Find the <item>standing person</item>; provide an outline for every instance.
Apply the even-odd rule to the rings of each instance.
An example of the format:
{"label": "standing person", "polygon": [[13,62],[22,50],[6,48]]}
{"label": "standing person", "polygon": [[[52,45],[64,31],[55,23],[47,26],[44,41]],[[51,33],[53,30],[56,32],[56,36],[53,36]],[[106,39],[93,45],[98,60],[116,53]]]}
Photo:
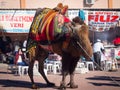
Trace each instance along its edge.
{"label": "standing person", "polygon": [[17,54],[19,47],[20,49],[20,43],[17,38],[16,40],[15,38],[14,44],[13,42],[14,49],[14,53],[16,56],[16,52]]}
{"label": "standing person", "polygon": [[94,43],[93,48],[93,52],[95,64],[96,68],[94,69],[98,70],[101,70],[101,55],[104,51],[104,47],[103,44],[100,39],[99,40],[98,38],[96,43]]}
{"label": "standing person", "polygon": [[104,70],[105,70],[105,63],[107,59],[108,61],[108,55],[104,50],[104,53],[101,53],[101,69]]}
{"label": "standing person", "polygon": [[26,58],[27,58],[26,55],[26,50],[27,40],[24,40],[22,50],[25,57]]}
{"label": "standing person", "polygon": [[23,48],[26,48],[27,42],[27,40],[24,40],[23,44]]}

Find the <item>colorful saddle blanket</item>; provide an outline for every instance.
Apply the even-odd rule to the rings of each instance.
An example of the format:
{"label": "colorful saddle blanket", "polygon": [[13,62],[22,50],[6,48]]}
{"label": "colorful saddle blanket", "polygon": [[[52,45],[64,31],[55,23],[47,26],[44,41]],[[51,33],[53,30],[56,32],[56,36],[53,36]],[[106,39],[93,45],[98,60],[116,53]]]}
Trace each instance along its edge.
{"label": "colorful saddle blanket", "polygon": [[31,44],[33,44],[33,42],[39,42],[39,43],[44,45],[49,44],[56,42],[56,41],[64,38],[64,39],[66,38],[62,36],[64,36],[67,31],[68,33],[68,26],[67,28],[66,24],[71,21],[67,18],[67,17],[60,14],[59,13],[59,12],[52,9],[46,8],[38,10],[37,9],[35,16],[31,25],[29,34],[28,39],[28,45],[29,43],[28,47]]}

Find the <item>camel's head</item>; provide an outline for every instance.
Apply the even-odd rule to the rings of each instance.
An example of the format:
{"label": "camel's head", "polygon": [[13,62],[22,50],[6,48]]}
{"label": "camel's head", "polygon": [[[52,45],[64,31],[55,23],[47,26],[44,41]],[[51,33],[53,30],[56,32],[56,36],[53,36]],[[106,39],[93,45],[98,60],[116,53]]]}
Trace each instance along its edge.
{"label": "camel's head", "polygon": [[74,25],[73,30],[74,28],[73,41],[75,45],[80,51],[82,55],[83,56],[88,59],[90,59],[91,56],[92,58],[93,51],[92,53],[92,48],[89,38],[89,34],[88,27],[79,17],[75,17],[73,20]]}

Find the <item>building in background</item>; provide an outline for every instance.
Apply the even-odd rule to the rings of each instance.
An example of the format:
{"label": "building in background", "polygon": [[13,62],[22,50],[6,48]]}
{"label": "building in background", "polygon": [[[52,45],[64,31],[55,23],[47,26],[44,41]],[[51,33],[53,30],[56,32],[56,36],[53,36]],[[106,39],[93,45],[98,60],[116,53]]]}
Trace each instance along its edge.
{"label": "building in background", "polygon": [[70,9],[83,9],[87,8],[88,10],[88,8],[95,9],[97,8],[98,9],[108,8],[106,9],[111,8],[119,8],[120,6],[120,0],[0,0],[0,8],[3,9],[14,9],[12,8],[19,9],[27,9],[36,8],[34,9],[38,8],[42,8],[45,7],[54,8],[54,6],[56,6],[59,2],[63,2],[61,3],[68,5]]}
{"label": "building in background", "polygon": [[[0,17],[0,27],[1,31],[5,28],[11,29],[10,26],[11,26],[14,31],[14,33],[1,33],[0,36],[4,35],[9,36],[10,36],[13,41],[17,38],[18,40],[23,41],[25,40],[28,33],[29,32],[25,33],[25,29],[26,30],[28,31],[31,22],[34,15],[35,10],[38,8],[42,8],[46,7],[53,8],[60,2],[61,2],[65,5],[68,5],[71,10],[73,9],[74,11],[72,11],[71,17],[74,17],[76,13],[76,16],[77,15],[78,9],[87,9],[85,10],[92,9],[94,11],[93,16],[95,12],[95,10],[103,11],[101,10],[105,9],[110,11],[111,10],[117,9],[118,11],[120,7],[120,0],[0,0],[0,10],[3,10],[4,13],[11,13],[11,19],[10,17],[8,22],[5,21],[5,25],[3,28],[3,22],[5,19],[3,17],[5,16],[2,16],[3,19],[2,21]],[[119,27],[116,28],[114,28],[115,32],[111,29],[109,32],[107,31],[99,33],[99,32],[90,31],[90,37],[92,41],[95,41],[95,38],[102,37],[99,39],[105,40],[109,40],[111,42],[115,37],[116,32],[118,35],[120,32],[118,31]],[[22,17],[23,18],[27,16],[29,16],[29,22],[23,19],[17,23],[17,24],[11,21],[14,18],[20,18]],[[21,12],[18,11],[22,9],[23,10],[22,12],[23,16],[22,14],[21,16]],[[8,9],[8,11],[5,11],[5,9]],[[32,13],[33,16],[29,15]],[[7,18],[7,14],[5,17]],[[76,12],[75,13],[75,8],[76,10]],[[88,16],[87,19],[88,21]],[[25,10],[27,11],[24,11]],[[70,16],[70,13],[69,14]]]}

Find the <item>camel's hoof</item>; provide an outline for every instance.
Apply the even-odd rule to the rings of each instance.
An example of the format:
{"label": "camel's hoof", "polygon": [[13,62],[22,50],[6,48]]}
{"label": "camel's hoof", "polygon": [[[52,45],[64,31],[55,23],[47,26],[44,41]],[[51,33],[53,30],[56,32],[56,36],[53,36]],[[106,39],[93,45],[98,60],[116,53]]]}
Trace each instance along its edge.
{"label": "camel's hoof", "polygon": [[70,85],[70,88],[78,88],[78,85],[72,85],[74,84]]}
{"label": "camel's hoof", "polygon": [[46,86],[50,87],[54,87],[55,85],[55,84],[50,82],[46,84],[48,85]]}
{"label": "camel's hoof", "polygon": [[66,90],[66,87],[61,87],[61,86],[57,89],[62,90]]}
{"label": "camel's hoof", "polygon": [[72,83],[68,83],[67,86],[71,86],[69,87],[71,88],[75,89],[73,88],[78,88],[78,85],[76,85]]}
{"label": "camel's hoof", "polygon": [[62,84],[61,84],[59,88],[58,89],[62,90],[66,90],[66,86]]}
{"label": "camel's hoof", "polygon": [[38,88],[34,83],[32,86],[32,89],[37,89]]}

